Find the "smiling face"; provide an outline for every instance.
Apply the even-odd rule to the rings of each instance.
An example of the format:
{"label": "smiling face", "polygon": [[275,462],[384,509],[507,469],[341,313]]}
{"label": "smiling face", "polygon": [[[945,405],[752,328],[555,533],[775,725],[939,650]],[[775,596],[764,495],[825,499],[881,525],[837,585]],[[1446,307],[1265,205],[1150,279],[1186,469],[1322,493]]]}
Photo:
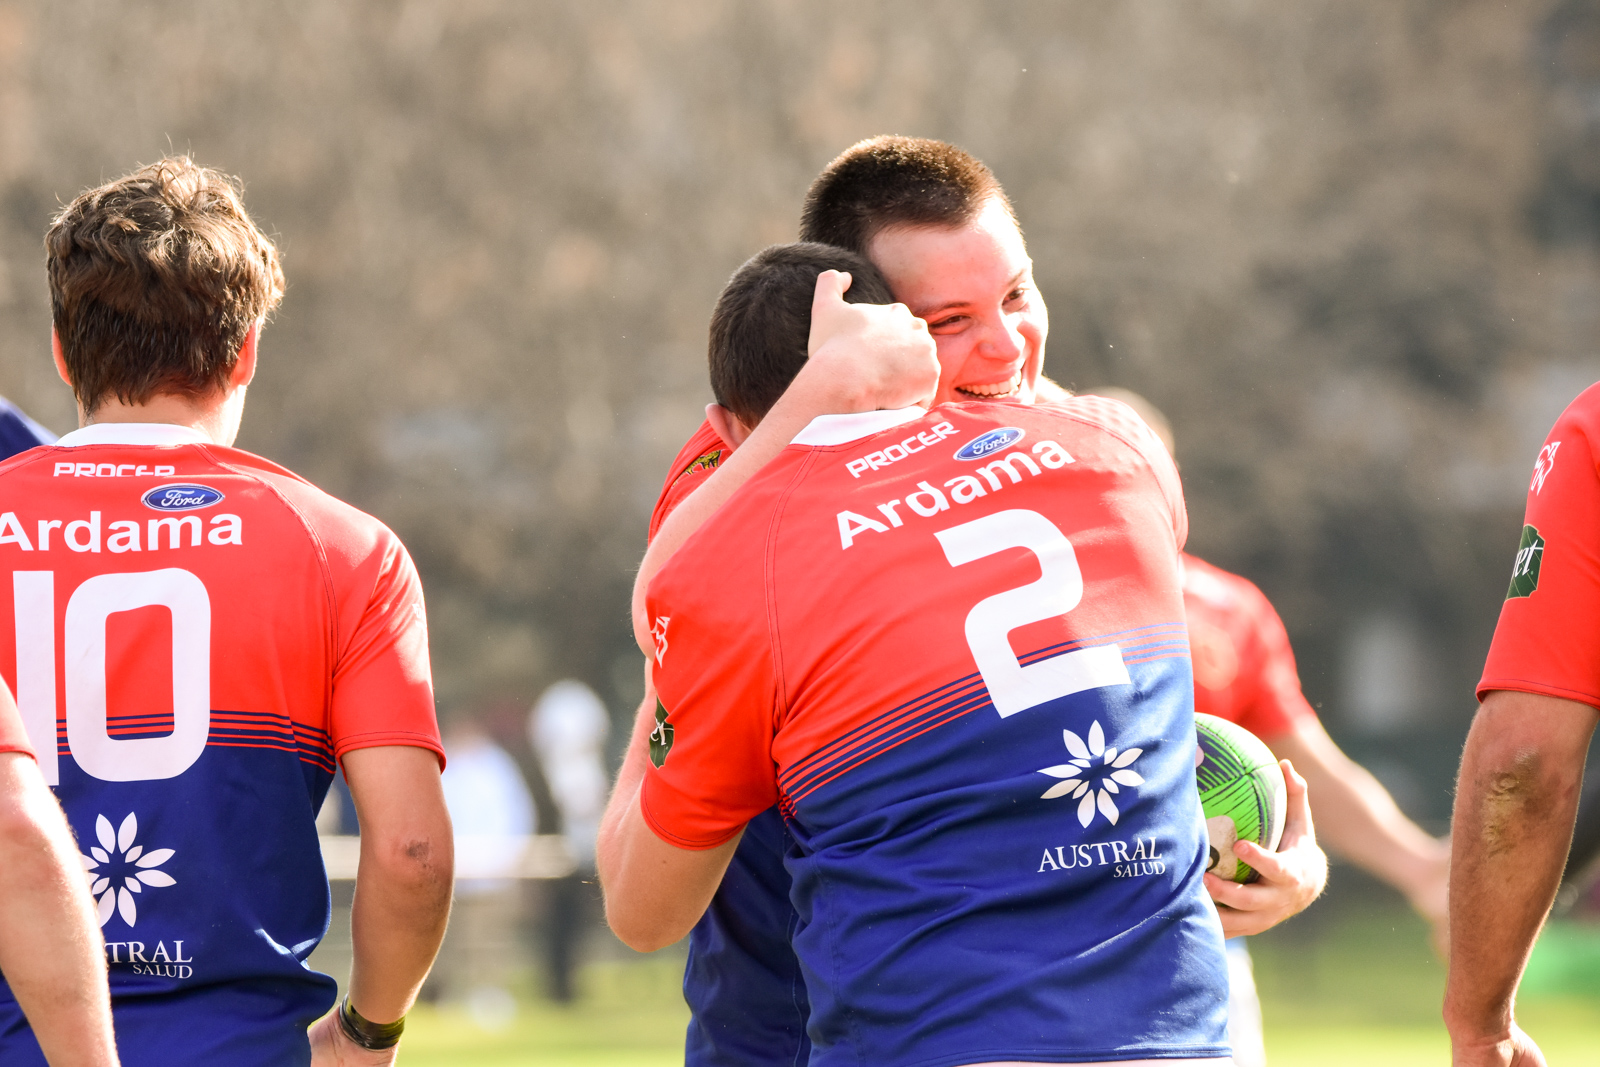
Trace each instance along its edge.
{"label": "smiling face", "polygon": [[957,228],[925,226],[891,228],[876,234],[868,244],[867,255],[884,273],[896,298],[926,322],[936,342],[941,372],[935,403],[1002,399],[1031,403],[1043,360],[1049,321],[1045,305],[1033,282],[1030,261],[1021,233],[1002,202],[992,197],[972,222]]}

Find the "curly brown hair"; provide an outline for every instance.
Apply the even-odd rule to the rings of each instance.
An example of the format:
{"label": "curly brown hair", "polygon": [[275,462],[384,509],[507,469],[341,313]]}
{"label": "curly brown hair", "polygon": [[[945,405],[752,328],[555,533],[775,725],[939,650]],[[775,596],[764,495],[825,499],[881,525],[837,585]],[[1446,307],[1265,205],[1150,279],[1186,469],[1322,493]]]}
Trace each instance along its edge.
{"label": "curly brown hair", "polygon": [[202,397],[221,388],[234,368],[247,332],[281,302],[284,286],[277,250],[245,213],[237,180],[181,156],[163,159],[78,196],[56,216],[45,237],[52,316],[75,394],[86,413],[112,396],[130,405],[144,403],[160,393]]}

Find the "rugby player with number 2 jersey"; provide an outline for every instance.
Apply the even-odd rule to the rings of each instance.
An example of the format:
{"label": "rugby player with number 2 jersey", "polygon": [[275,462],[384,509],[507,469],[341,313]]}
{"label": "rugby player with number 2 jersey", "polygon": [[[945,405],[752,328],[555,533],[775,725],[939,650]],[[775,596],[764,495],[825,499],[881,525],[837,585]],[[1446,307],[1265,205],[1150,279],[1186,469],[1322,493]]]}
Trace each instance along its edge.
{"label": "rugby player with number 2 jersey", "polygon": [[1481,703],[1462,755],[1453,820],[1450,896],[1451,957],[1444,1011],[1457,1067],[1541,1067],[1546,1061],[1535,1043],[1515,1022],[1513,998],[1529,953],[1553,901],[1570,845],[1586,755],[1600,715],[1600,468],[1600,383],[1582,392],[1558,419],[1537,456],[1527,494],[1525,516],[1500,617],[1477,691]]}
{"label": "rugby player with number 2 jersey", "polygon": [[657,626],[655,675],[666,728],[605,871],[609,913],[619,934],[640,948],[672,942],[699,918],[747,820],[778,802],[797,844],[788,861],[799,923],[793,942],[811,996],[811,1063],[960,1064],[1186,1058],[1224,1063],[1226,984],[1219,925],[1200,878],[1206,851],[1194,782],[1192,697],[1177,564],[1186,523],[1175,469],[1161,444],[1126,406],[1089,398],[1036,407],[979,403],[818,418],[690,539],[652,582],[647,607]]}
{"label": "rugby player with number 2 jersey", "polygon": [[[998,393],[1026,399],[1037,380],[1045,329],[1043,303],[1026,273],[1026,253],[1001,191],[985,167],[951,145],[905,138],[880,138],[857,145],[831,164],[812,188],[803,225],[806,235],[903,253],[919,237],[932,238],[934,270],[920,273],[904,253],[891,277],[929,315],[943,373],[939,396],[963,399]],[[694,931],[685,991],[695,1016],[689,1031],[689,1064],[804,1062],[805,1044],[774,1039],[773,1012],[761,1012],[761,1005],[784,1004],[788,1020],[805,1017],[804,991],[790,982],[783,922],[767,922],[768,913],[793,914],[773,907],[754,887],[788,884],[770,840],[782,838],[764,823],[777,820],[769,814],[751,823],[713,907]],[[754,423],[713,404],[709,419],[685,446],[671,470],[651,522],[653,536],[670,514],[732,457]],[[1270,903],[1254,918],[1263,927],[1298,909],[1315,891],[1306,872],[1319,865],[1306,861],[1286,885],[1268,891]],[[618,799],[636,785],[643,761],[635,745],[618,780]],[[867,241],[885,221],[900,223],[901,241]],[[655,699],[649,695],[640,716],[639,737],[654,729]],[[1247,915],[1229,911],[1224,922],[1236,924]],[[620,806],[615,801],[607,819],[614,821]]]}
{"label": "rugby player with number 2 jersey", "polygon": [[[79,399],[80,429],[0,466],[0,662],[44,771],[75,829],[105,942],[117,1038],[123,1063],[157,1065],[391,1064],[403,1018],[437,949],[449,907],[453,844],[438,778],[443,756],[434,714],[422,590],[408,553],[387,527],[267,460],[233,448],[265,318],[283,293],[275,249],[247,217],[231,180],[182,158],[164,160],[77,197],[56,219],[46,239],[57,368]],[[361,860],[352,919],[354,956],[349,995],[331,1015],[337,984],[305,963],[329,924],[329,893],[313,820],[341,763],[362,821]],[[0,990],[0,1063],[25,1065],[45,1062],[9,990]]]}

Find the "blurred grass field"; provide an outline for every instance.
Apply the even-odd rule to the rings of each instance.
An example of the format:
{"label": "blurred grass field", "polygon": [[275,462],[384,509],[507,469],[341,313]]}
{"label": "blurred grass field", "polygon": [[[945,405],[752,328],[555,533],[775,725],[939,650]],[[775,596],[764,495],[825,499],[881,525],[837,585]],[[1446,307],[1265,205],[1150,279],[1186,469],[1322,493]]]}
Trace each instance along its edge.
{"label": "blurred grass field", "polygon": [[[1271,1067],[1320,1067],[1370,1062],[1389,1067],[1442,1067],[1449,1063],[1448,1044],[1438,1013],[1445,972],[1429,950],[1424,925],[1400,904],[1346,899],[1330,901],[1253,943]],[[522,991],[515,1018],[499,1030],[486,1030],[464,1006],[418,1007],[408,1028],[401,1063],[409,1067],[663,1067],[681,1063],[686,1010],[680,994],[681,948],[651,957],[590,962],[581,973],[579,1000],[563,1007]],[[1518,1007],[1523,1026],[1539,1041],[1553,1067],[1600,1067],[1600,928],[1568,926],[1553,930],[1537,952]]]}

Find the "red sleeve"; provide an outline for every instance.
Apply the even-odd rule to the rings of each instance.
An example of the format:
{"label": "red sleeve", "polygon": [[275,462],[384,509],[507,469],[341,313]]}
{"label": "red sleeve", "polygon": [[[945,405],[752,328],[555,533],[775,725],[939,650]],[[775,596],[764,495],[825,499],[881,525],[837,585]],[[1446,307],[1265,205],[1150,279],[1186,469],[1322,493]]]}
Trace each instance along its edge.
{"label": "red sleeve", "polygon": [[0,752],[14,752],[23,753],[36,758],[34,750],[30,743],[18,709],[9,689],[4,682],[0,679]]}
{"label": "red sleeve", "polygon": [[708,421],[704,421],[679,451],[673,462],[651,515],[648,531],[648,539],[653,540],[661,524],[674,509],[708,478],[712,472],[726,460],[733,450],[711,427]]}
{"label": "red sleeve", "polygon": [[664,841],[685,849],[709,849],[729,839],[751,818],[777,803],[776,773],[771,751],[779,711],[764,578],[765,539],[762,524],[737,522],[744,509],[722,513],[710,538],[704,530],[692,537],[651,582],[646,605],[656,644],[653,676],[665,721],[658,727],[641,792],[641,809],[648,826]]}
{"label": "red sleeve", "polygon": [[337,759],[353,749],[391,745],[407,745],[432,749],[445,762],[434,706],[422,586],[408,553],[393,533],[382,527],[379,541],[347,578],[348,587],[339,591],[340,644],[332,680],[331,737]]}
{"label": "red sleeve", "polygon": [[1477,693],[1481,700],[1491,690],[1515,690],[1558,697],[1600,707],[1600,548],[1600,475],[1597,471],[1596,441],[1600,431],[1600,384],[1580,394],[1557,421],[1535,463],[1527,499],[1524,524],[1514,560],[1507,593]]}

